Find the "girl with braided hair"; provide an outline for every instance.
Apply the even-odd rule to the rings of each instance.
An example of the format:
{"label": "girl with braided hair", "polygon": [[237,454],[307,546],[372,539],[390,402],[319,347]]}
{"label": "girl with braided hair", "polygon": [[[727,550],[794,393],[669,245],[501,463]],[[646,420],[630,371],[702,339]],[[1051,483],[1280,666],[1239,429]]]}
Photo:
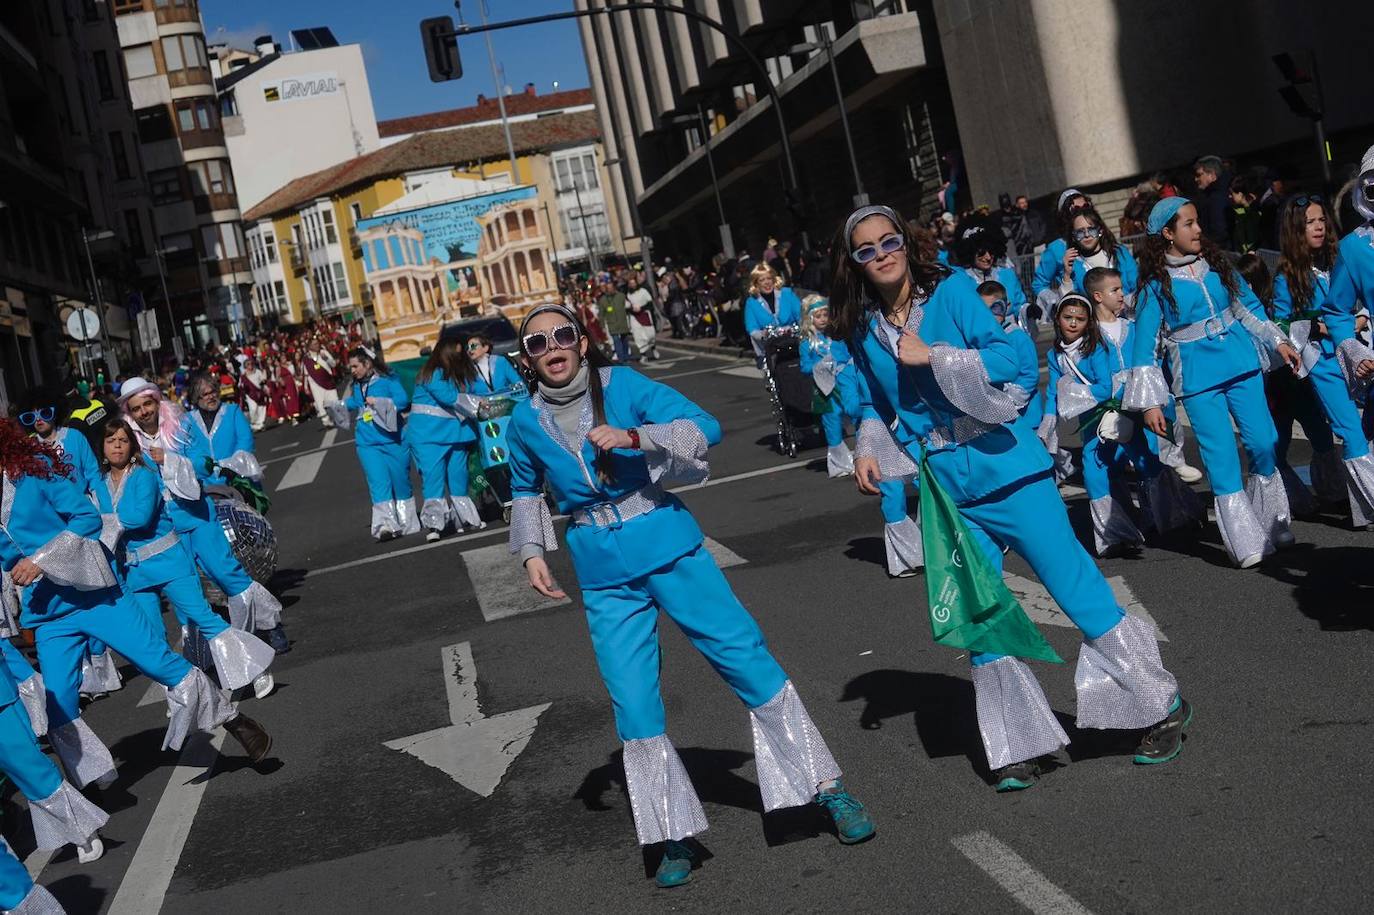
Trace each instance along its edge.
{"label": "girl with braided hair", "polygon": [[507,433],[513,500],[510,534],[510,550],[522,558],[532,588],[552,600],[567,597],[554,581],[543,555],[557,547],[544,489],[547,482],[561,511],[571,517],[566,537],[585,606],[593,648],[613,705],[617,731],[624,744],[626,782],[640,845],[663,844],[664,853],[655,878],[660,887],[679,886],[692,878],[692,855],[682,840],[706,829],[704,811],[669,737],[659,683],[658,615],[661,609],[678,624],[749,709],[764,810],[817,803],[830,815],[841,843],[854,844],[875,835],[865,808],[839,784],[840,771],[790,680],[768,650],[759,627],[739,601],[703,543],[703,534],[684,505],[663,488],[668,482],[702,483],[709,472],[706,449],[721,438],[720,423],[677,392],[626,367],[611,367],[572,311],[560,305],[541,305],[527,315],[520,330],[522,360],[532,379],[533,396],[515,407]]}

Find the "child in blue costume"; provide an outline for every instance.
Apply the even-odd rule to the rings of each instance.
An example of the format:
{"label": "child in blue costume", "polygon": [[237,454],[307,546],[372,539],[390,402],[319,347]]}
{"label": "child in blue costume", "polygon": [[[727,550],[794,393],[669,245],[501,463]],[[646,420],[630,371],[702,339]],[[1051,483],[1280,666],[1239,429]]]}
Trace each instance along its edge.
{"label": "child in blue costume", "polygon": [[988,280],[979,284],[976,291],[995,319],[1003,329],[1016,351],[1018,366],[1017,376],[1012,382],[1002,385],[1002,389],[1016,402],[1019,415],[1015,422],[1033,432],[1039,428],[1044,416],[1044,406],[1039,390],[1039,360],[1034,340],[1021,324],[1020,317],[1025,312],[1018,312],[1010,304],[1005,286],[997,280]]}
{"label": "child in blue costume", "polygon": [[14,423],[0,419],[0,561],[21,591],[22,625],[35,630],[38,656],[48,694],[49,739],[70,778],[81,788],[92,782],[107,784],[114,780],[114,764],[108,750],[81,720],[78,695],[80,658],[87,638],[100,638],[151,678],[166,686],[170,720],[163,747],[179,749],[187,735],[223,724],[256,762],[264,757],[272,741],[260,725],[240,713],[203,673],[170,650],[165,638],[124,594],[107,550],[100,544],[101,518],[95,506],[65,474],[69,469],[49,447],[23,436]]}
{"label": "child in blue costume", "polygon": [[1337,353],[1338,363],[1354,397],[1363,402],[1374,377],[1374,351],[1357,337],[1356,310],[1361,303],[1367,308],[1374,307],[1374,145],[1364,153],[1352,194],[1353,205],[1366,222],[1342,239],[1338,259],[1332,273],[1330,288],[1322,307],[1322,316]]}
{"label": "child in blue costume", "polygon": [[1340,367],[1335,344],[1321,321],[1321,308],[1330,295],[1332,269],[1337,265],[1341,249],[1334,234],[1334,219],[1329,207],[1322,197],[1302,195],[1286,200],[1281,214],[1280,247],[1284,254],[1279,263],[1274,285],[1273,303],[1275,323],[1287,331],[1301,355],[1304,370],[1332,432],[1342,441],[1341,465],[1333,466],[1337,454],[1333,446],[1323,454],[1315,453],[1311,467],[1313,487],[1323,497],[1323,480],[1337,484],[1347,497],[1354,525],[1363,528],[1374,522],[1374,460],[1362,429],[1360,415]]}
{"label": "child in blue costume", "polygon": [[[1037,281],[1047,281],[1043,288],[1059,298],[1070,292],[1086,293],[1084,279],[1090,270],[1102,268],[1114,269],[1118,272],[1128,303],[1132,301],[1138,285],[1138,266],[1129,249],[1124,245],[1119,243],[1098,212],[1091,205],[1072,208],[1067,213],[1067,228],[1062,240],[1065,246],[1058,272],[1051,277],[1037,271]],[[1045,268],[1045,259],[1041,260],[1041,268]]]}
{"label": "child in blue costume", "polygon": [[1006,257],[1006,236],[999,230],[977,223],[964,230],[954,245],[955,260],[977,287],[990,282],[996,283],[1003,289],[1002,298],[1012,321],[1021,326],[1035,326],[1034,312],[1027,314],[1026,310],[1030,305],[1016,271]]}
{"label": "child in blue costume", "polygon": [[767,328],[797,325],[801,318],[801,302],[794,291],[782,285],[781,279],[774,269],[765,262],[760,262],[751,270],[747,296],[744,307],[744,324],[755,353],[756,362],[762,366],[763,354],[763,339]]}
{"label": "child in blue costume", "polygon": [[281,603],[263,584],[253,580],[235,555],[204,486],[214,472],[214,464],[181,407],[166,398],[157,386],[137,376],[122,383],[119,400],[126,424],[135,435],[143,455],[159,469],[165,501],[176,533],[185,541],[202,570],[227,596],[231,626],[245,632],[263,631],[279,653],[285,652],[287,640],[280,621]]}
{"label": "child in blue costume", "polygon": [[167,598],[183,628],[192,622],[206,639],[221,685],[231,691],[253,683],[260,699],[272,690],[271,676],[265,674],[275,655],[271,647],[251,633],[230,627],[207,603],[193,556],[186,541],[177,532],[162,492],[162,480],[156,467],[142,455],[136,436],[127,428],[121,416],[108,417],[102,431],[104,474],[95,493],[103,521],[102,541],[119,558],[126,591],[157,631],[163,631],[160,598]]}
{"label": "child in blue costume", "polygon": [[683,504],[664,489],[665,483],[703,482],[709,472],[706,449],[721,437],[717,421],[678,393],[628,368],[610,368],[572,311],[560,305],[543,305],[528,313],[521,328],[522,357],[539,382],[533,397],[515,407],[508,435],[513,496],[510,546],[523,560],[532,588],[553,600],[565,597],[552,578],[543,554],[557,547],[543,487],[551,487],[560,511],[572,516],[566,538],[583,596],[593,647],[613,706],[636,829],[641,845],[667,843],[655,880],[662,887],[678,886],[691,878],[691,851],[680,841],[707,828],[704,812],[666,731],[665,713],[659,689],[660,657],[656,630],[660,609],[674,620],[748,707],[764,810],[817,802],[832,816],[841,842],[855,843],[875,834],[864,808],[839,785],[840,771],[787,676],[765,646],[763,635],[703,545],[703,534]]}
{"label": "child in blue costume", "polygon": [[[1142,507],[1153,528],[1161,532],[1196,522],[1203,513],[1196,497],[1179,482],[1173,472],[1162,465],[1151,446],[1151,434],[1120,413],[1111,403],[1118,404],[1127,373],[1125,359],[1117,343],[1102,334],[1095,310],[1085,296],[1069,292],[1055,309],[1056,344],[1047,354],[1049,377],[1047,401],[1061,419],[1082,423],[1084,485],[1088,493],[1096,553],[1100,556],[1141,545],[1145,540],[1129,513],[1130,497],[1124,490],[1124,468],[1132,465],[1140,484]],[[1108,441],[1102,438],[1101,423],[1108,409],[1115,409],[1119,420]],[[1129,347],[1129,325],[1121,342]]]}
{"label": "child in blue costume", "polygon": [[[1178,755],[1192,711],[1160,660],[1154,626],[1123,611],[1096,565],[1077,541],[1052,478],[1051,461],[1030,430],[1017,423],[1018,403],[1000,386],[1014,381],[1021,369],[1014,346],[979,297],[969,277],[920,260],[904,219],[888,206],[866,206],[852,213],[833,241],[832,335],[847,339],[869,394],[856,448],[856,480],[862,493],[876,494],[878,480],[909,473],[925,451],[928,470],[948,494],[990,562],[1000,571],[1003,547],[1019,552],[1084,636],[1076,676],[1079,728],[1147,728],[1134,757],[1139,764],[1168,762]],[[975,652],[971,658],[979,729],[997,790],[1029,788],[1038,776],[1037,759],[1069,743],[1031,670],[1017,658]]]}
{"label": "child in blue costume", "polygon": [[1071,246],[1072,230],[1070,211],[1093,206],[1091,199],[1077,188],[1068,188],[1061,193],[1057,200],[1054,219],[1054,229],[1057,235],[1047,243],[1041,255],[1031,282],[1031,296],[1048,317],[1061,295],[1058,288],[1065,274],[1067,260]]}
{"label": "child in blue costume", "polygon": [[[64,413],[59,406],[59,398],[50,392],[38,390],[31,395],[29,408],[18,416],[20,424],[32,430],[38,439],[52,446],[72,468],[74,479],[83,492],[93,494],[100,477],[97,459],[86,437],[80,432],[64,424]],[[81,694],[94,697],[101,696],[120,689],[123,685],[113,655],[100,640],[90,640],[82,662]]]}
{"label": "child in blue costume", "polygon": [[218,467],[205,478],[207,482],[221,484],[227,482],[223,468],[255,482],[262,482],[263,470],[255,454],[255,443],[249,422],[239,405],[222,402],[219,382],[208,373],[199,372],[192,376],[188,384],[190,431],[197,440],[197,448],[210,456]]}
{"label": "child in blue costume", "polygon": [[803,303],[804,312],[801,320],[800,367],[803,374],[810,375],[825,412],[820,414],[820,422],[827,446],[827,474],[831,478],[847,476],[853,472],[852,454],[844,440],[844,419],[857,415],[857,400],[847,403],[844,399],[845,392],[855,393],[854,385],[841,386],[839,379],[846,370],[853,376],[852,360],[843,342],[831,340],[823,334],[829,318],[828,303],[821,296],[812,296]]}
{"label": "child in blue costume", "polygon": [[343,430],[353,427],[356,413],[355,445],[371,498],[371,535],[380,542],[420,531],[420,520],[413,503],[409,453],[404,441],[404,420],[401,414],[410,406],[410,399],[400,380],[389,371],[377,352],[366,346],[358,346],[349,353],[349,368],[353,381],[342,403],[329,406],[331,418]]}
{"label": "child in blue costume", "polygon": [[465,392],[476,380],[476,372],[463,347],[455,337],[440,339],[417,375],[404,434],[420,473],[424,500],[419,518],[429,541],[437,541],[451,520],[459,533],[466,526],[478,529],[485,527],[469,494],[468,455],[478,435],[471,422],[477,417],[478,398]]}
{"label": "child in blue costume", "polygon": [[[1203,238],[1195,206],[1184,197],[1162,199],[1151,211],[1141,262],[1141,280],[1123,406],[1127,411],[1143,411],[1145,426],[1158,436],[1168,437],[1163,409],[1171,393],[1156,357],[1162,347],[1172,368],[1172,392],[1189,416],[1215,496],[1217,522],[1229,557],[1241,568],[1253,567],[1276,548],[1291,546],[1290,508],[1276,459],[1277,433],[1266,402],[1257,349],[1295,369],[1301,363],[1287,336],[1266,317],[1259,301],[1222,252]],[[1232,429],[1234,419],[1249,461],[1250,479],[1243,481]]]}
{"label": "child in blue costume", "polygon": [[478,397],[483,397],[506,391],[513,387],[523,387],[525,382],[509,359],[492,352],[492,342],[488,337],[479,334],[469,338],[466,343],[466,352],[474,367],[474,378],[470,388],[466,392]]}

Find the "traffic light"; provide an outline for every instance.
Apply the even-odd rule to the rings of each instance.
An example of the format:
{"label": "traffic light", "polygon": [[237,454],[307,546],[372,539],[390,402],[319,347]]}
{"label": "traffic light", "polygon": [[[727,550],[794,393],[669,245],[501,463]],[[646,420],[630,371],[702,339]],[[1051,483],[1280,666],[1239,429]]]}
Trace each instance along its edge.
{"label": "traffic light", "polygon": [[456,40],[456,34],[451,17],[441,16],[423,20],[420,24],[420,29],[430,78],[433,83],[454,80],[461,78],[463,71]]}
{"label": "traffic light", "polygon": [[[1300,66],[1291,54],[1285,52],[1273,55],[1273,61],[1288,84],[1279,89],[1279,93],[1295,115],[1315,120],[1321,119],[1323,115],[1321,95],[1319,85],[1314,81],[1315,59],[1306,67]],[[1300,86],[1308,88],[1300,90]]]}

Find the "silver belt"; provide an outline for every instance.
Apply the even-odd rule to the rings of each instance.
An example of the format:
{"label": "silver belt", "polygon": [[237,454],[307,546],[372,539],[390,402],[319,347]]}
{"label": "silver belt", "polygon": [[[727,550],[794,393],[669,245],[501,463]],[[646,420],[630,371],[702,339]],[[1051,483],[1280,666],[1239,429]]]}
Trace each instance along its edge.
{"label": "silver belt", "polygon": [[126,565],[136,566],[176,546],[181,541],[176,531],[170,531],[165,534],[139,548],[125,547]]}
{"label": "silver belt", "polygon": [[1184,325],[1168,332],[1167,337],[1172,342],[1181,344],[1195,342],[1202,339],[1216,339],[1223,335],[1236,319],[1228,310],[1221,315],[1212,317],[1205,320]]}
{"label": "silver belt", "polygon": [[600,527],[617,527],[625,521],[645,514],[665,504],[667,496],[664,490],[657,484],[650,484],[608,501],[573,511],[571,517],[573,524]]}
{"label": "silver belt", "polygon": [[412,404],[410,408],[410,412],[413,416],[417,414],[422,415],[434,416],[442,418],[457,420],[461,418],[450,411],[438,406],[427,404]]}
{"label": "silver belt", "polygon": [[965,444],[999,427],[1000,425],[983,421],[967,415],[961,415],[954,418],[952,427],[945,425],[934,426],[924,437],[917,437],[927,448],[939,450],[952,445]]}

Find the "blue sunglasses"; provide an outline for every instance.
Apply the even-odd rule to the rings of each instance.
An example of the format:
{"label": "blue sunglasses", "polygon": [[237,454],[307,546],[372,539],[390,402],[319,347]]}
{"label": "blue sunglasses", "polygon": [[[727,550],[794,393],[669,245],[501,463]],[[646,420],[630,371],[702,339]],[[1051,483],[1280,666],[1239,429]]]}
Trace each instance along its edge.
{"label": "blue sunglasses", "polygon": [[49,406],[26,412],[19,415],[18,419],[21,425],[28,427],[32,427],[40,420],[51,424],[55,418],[55,407]]}

